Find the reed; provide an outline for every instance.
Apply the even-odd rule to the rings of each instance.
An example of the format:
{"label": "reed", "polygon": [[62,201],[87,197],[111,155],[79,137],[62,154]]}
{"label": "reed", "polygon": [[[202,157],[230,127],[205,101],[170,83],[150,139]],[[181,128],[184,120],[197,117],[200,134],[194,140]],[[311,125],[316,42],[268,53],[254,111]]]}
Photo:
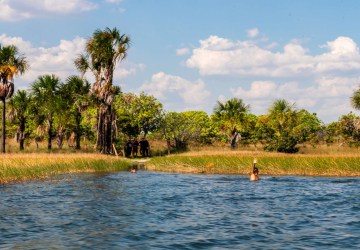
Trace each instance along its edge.
{"label": "reed", "polygon": [[164,157],[156,157],[146,164],[146,169],[150,170],[170,172],[189,173],[222,174],[237,174],[246,175],[251,173],[254,158],[257,158],[257,166],[260,171],[260,175],[292,175],[315,176],[360,176],[360,158],[359,154],[338,155],[333,156],[329,155],[319,155],[313,154],[303,155],[299,154],[295,155],[261,152],[248,151],[242,152],[236,151],[232,152],[212,151],[204,151],[206,152],[188,153],[177,155],[172,155]]}
{"label": "reed", "polygon": [[126,170],[134,163],[127,159],[96,154],[43,154],[10,154],[2,155],[0,159],[0,184],[10,183],[29,180],[40,179],[44,179],[58,174],[67,173],[94,172],[113,171]]}

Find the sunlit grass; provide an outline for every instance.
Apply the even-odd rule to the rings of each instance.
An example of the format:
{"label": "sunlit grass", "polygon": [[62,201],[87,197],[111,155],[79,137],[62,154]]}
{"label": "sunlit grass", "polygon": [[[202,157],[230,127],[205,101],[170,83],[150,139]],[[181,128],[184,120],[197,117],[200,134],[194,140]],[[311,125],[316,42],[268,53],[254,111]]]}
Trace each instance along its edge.
{"label": "sunlit grass", "polygon": [[163,157],[155,157],[145,166],[150,170],[171,172],[190,173],[223,174],[239,174],[246,175],[251,173],[254,158],[257,158],[257,165],[261,175],[293,175],[316,176],[360,176],[360,154],[355,152],[346,154],[338,154],[334,155],[322,154],[288,154],[272,153],[261,151],[220,151],[213,150],[209,151],[204,151],[190,152],[182,154]]}
{"label": "sunlit grass", "polygon": [[5,154],[0,156],[0,184],[37,179],[42,179],[59,174],[66,173],[94,172],[126,170],[133,164],[131,161],[125,159],[112,156],[108,156],[97,154],[47,154],[43,153],[41,154]]}

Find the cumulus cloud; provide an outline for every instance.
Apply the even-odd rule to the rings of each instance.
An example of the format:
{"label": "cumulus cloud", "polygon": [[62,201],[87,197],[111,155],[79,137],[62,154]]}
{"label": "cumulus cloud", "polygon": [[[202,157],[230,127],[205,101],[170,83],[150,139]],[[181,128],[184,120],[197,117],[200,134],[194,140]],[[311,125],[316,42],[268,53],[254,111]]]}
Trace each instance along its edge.
{"label": "cumulus cloud", "polygon": [[247,36],[250,38],[254,38],[258,36],[260,32],[259,31],[257,28],[252,28],[254,29],[247,30]]}
{"label": "cumulus cloud", "polygon": [[[38,76],[46,74],[54,74],[64,80],[69,76],[74,74],[78,74],[74,65],[74,59],[81,53],[83,53],[86,43],[86,39],[80,37],[76,37],[72,40],[61,40],[58,45],[46,48],[44,47],[35,47],[29,42],[24,40],[20,37],[10,37],[4,34],[0,36],[0,43],[3,45],[7,45],[11,44],[17,46],[21,52],[25,55],[30,64],[30,69],[22,76],[17,77],[15,80],[17,88],[22,88],[26,87],[35,80]],[[118,81],[143,69],[145,66],[141,64],[121,63],[117,65],[114,75],[114,85]],[[87,77],[91,80],[93,75],[87,73]]]}
{"label": "cumulus cloud", "polygon": [[273,52],[267,48],[262,48],[255,44],[248,41],[234,41],[216,36],[210,36],[209,38],[200,41],[199,48],[194,49],[190,58],[186,61],[186,65],[190,68],[197,68],[201,75],[230,75],[264,77],[294,77],[313,76],[321,73],[342,72],[356,71],[360,70],[360,57],[359,50],[355,42],[351,38],[345,37],[339,37],[327,43],[321,47],[327,50],[325,53],[313,56],[309,54],[308,50],[301,45],[293,41],[285,45],[282,51],[278,52]]}
{"label": "cumulus cloud", "polygon": [[21,0],[0,0],[0,4],[3,10],[0,13],[0,20],[5,21],[17,21],[34,17],[39,16],[50,14],[64,14],[75,13],[93,10],[98,6],[96,4],[88,0],[29,0],[25,1]]}
{"label": "cumulus cloud", "polygon": [[268,108],[275,99],[285,99],[291,102],[295,102],[299,108],[304,108],[317,113],[325,121],[335,121],[340,115],[348,113],[352,109],[349,98],[360,82],[360,76],[354,77],[329,77],[320,77],[316,79],[313,79],[313,84],[307,85],[302,85],[296,81],[283,82],[267,81],[253,81],[248,88],[240,86],[231,90],[232,95],[236,97],[241,98],[247,103],[251,104],[252,109],[255,113],[264,114]]}
{"label": "cumulus cloud", "polygon": [[189,81],[178,76],[169,75],[162,72],[160,72],[153,75],[150,82],[147,82],[141,86],[140,90],[151,94],[160,99],[166,100],[166,95],[169,93],[176,93],[181,97],[185,104],[200,105],[205,103],[210,94],[211,93],[207,90],[204,82],[200,80],[193,82]]}
{"label": "cumulus cloud", "polygon": [[70,75],[76,73],[74,64],[73,62],[76,56],[84,50],[86,40],[82,38],[77,37],[72,40],[61,40],[57,46],[47,48],[43,47],[35,47],[29,42],[24,40],[20,37],[9,37],[4,34],[0,36],[0,43],[4,45],[12,44],[18,47],[20,51],[25,55],[30,64],[30,69],[22,76],[17,77],[22,85],[27,85],[36,79],[39,75],[48,74],[54,74],[64,79]]}
{"label": "cumulus cloud", "polygon": [[135,75],[136,73],[145,69],[147,67],[143,64],[136,64],[128,62],[123,62],[121,63],[117,63],[114,74],[114,83],[116,83],[116,81],[121,81],[121,79],[123,79],[131,75]]}

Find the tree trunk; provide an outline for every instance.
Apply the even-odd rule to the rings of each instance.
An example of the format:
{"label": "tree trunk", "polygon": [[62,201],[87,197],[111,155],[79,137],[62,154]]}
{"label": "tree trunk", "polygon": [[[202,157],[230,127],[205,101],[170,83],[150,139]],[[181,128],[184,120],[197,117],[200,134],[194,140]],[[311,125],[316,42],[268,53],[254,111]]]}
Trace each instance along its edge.
{"label": "tree trunk", "polygon": [[77,112],[75,117],[76,123],[76,127],[75,136],[76,144],[75,148],[76,150],[80,150],[81,146],[80,147],[81,133],[82,135],[81,126],[81,113],[79,112]]}
{"label": "tree trunk", "polygon": [[20,129],[19,134],[19,138],[18,136],[20,147],[20,151],[24,150],[25,133],[25,121],[21,121],[19,128],[20,128],[19,131]]}
{"label": "tree trunk", "polygon": [[235,128],[231,131],[230,136],[230,143],[231,149],[235,149],[237,145],[237,140],[238,142],[239,137],[241,137],[240,133],[238,132],[236,128]]}
{"label": "tree trunk", "polygon": [[64,130],[61,126],[58,130],[57,137],[57,143],[58,149],[62,149],[64,137]]}
{"label": "tree trunk", "polygon": [[169,156],[171,153],[171,142],[170,138],[167,138],[166,143],[167,141],[167,150]]}
{"label": "tree trunk", "polygon": [[101,141],[102,126],[101,109],[100,105],[97,110],[97,129],[96,140],[95,147],[96,149],[100,149],[102,140]]}
{"label": "tree trunk", "polygon": [[52,119],[49,120],[48,135],[48,150],[51,150],[52,148],[52,127],[53,123]]}
{"label": "tree trunk", "polygon": [[6,132],[6,125],[5,114],[6,108],[5,104],[6,106],[5,98],[2,98],[1,100],[3,104],[2,117],[2,153],[5,153],[5,148]]}
{"label": "tree trunk", "polygon": [[109,106],[107,110],[106,121],[106,128],[105,146],[106,150],[105,151],[106,154],[110,154],[113,152],[112,145],[112,121],[111,106]]}

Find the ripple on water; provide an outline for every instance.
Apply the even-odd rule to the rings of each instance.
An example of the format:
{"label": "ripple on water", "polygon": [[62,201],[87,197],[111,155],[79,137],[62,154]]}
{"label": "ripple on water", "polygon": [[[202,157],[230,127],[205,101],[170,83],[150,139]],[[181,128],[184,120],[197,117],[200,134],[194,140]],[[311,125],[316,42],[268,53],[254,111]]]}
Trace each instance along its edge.
{"label": "ripple on water", "polygon": [[63,249],[73,248],[80,249],[98,248],[105,249],[288,249],[355,249],[360,247],[360,221],[357,216],[360,209],[360,178],[321,178],[288,176],[264,177],[258,182],[250,182],[247,176],[225,175],[192,175],[166,174],[140,171],[136,174],[122,172],[98,175],[94,174],[65,175],[48,182],[32,182],[0,186],[0,248],[9,249],[46,249],[50,248]]}

